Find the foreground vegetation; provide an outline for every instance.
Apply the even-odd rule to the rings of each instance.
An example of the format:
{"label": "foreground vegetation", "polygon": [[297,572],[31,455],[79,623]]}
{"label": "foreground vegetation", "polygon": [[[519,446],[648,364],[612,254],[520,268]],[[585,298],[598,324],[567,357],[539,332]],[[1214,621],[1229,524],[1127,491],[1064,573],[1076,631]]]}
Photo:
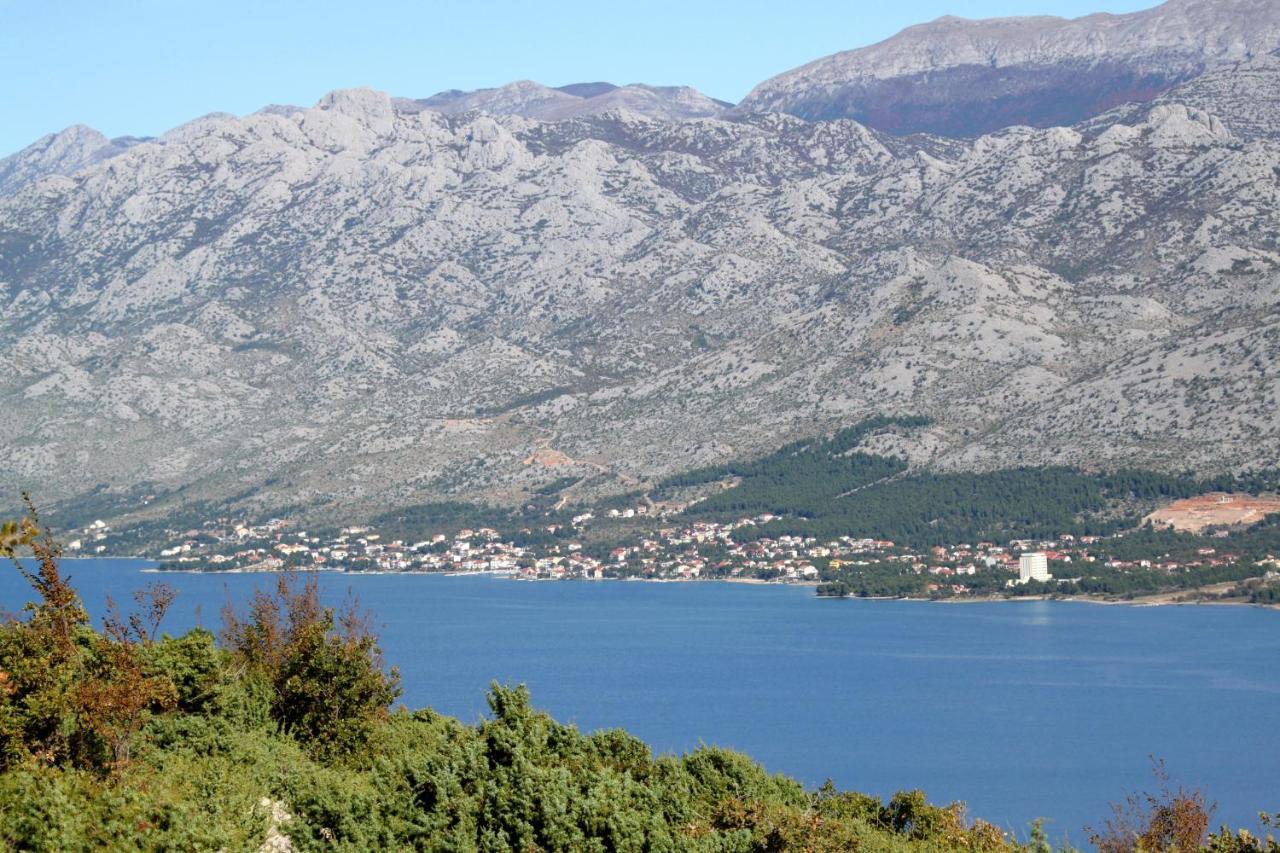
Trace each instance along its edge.
{"label": "foreground vegetation", "polygon": [[[314,580],[282,578],[273,592],[260,592],[242,613],[227,609],[220,639],[200,628],[177,638],[159,633],[173,594],[161,585],[142,590],[128,616],[113,606],[98,630],[58,567],[59,548],[39,531],[34,514],[0,530],[0,554],[31,553],[33,568],[14,562],[32,584],[35,601],[0,627],[0,845],[25,850],[415,849],[449,851],[946,851],[1051,850],[1038,828],[1024,846],[987,823],[966,821],[961,805],[932,806],[919,791],[899,793],[887,802],[827,785],[813,792],[730,751],[704,747],[684,756],[653,756],[644,743],[620,730],[584,734],[533,709],[524,688],[493,686],[489,699],[491,718],[472,726],[427,710],[391,709],[399,693],[397,673],[385,668],[367,621],[353,604],[338,611],[321,606]],[[1280,845],[1225,830],[1207,837],[1210,810],[1199,795],[1169,791],[1122,806],[1093,841],[1107,853],[1147,850],[1279,851]]]}

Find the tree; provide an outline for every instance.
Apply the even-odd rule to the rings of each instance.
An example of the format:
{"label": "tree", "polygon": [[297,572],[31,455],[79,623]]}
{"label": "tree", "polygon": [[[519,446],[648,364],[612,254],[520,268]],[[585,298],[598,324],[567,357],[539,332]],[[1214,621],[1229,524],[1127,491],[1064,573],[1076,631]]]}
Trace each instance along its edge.
{"label": "tree", "polygon": [[380,650],[368,619],[352,601],[339,613],[320,604],[317,578],[311,572],[300,586],[292,575],[281,574],[274,594],[258,591],[243,618],[229,605],[224,610],[223,640],[237,661],[266,678],[273,690],[272,716],[279,726],[324,761],[354,759],[370,739],[375,722],[386,717],[390,705],[400,694],[398,670],[384,670]]}
{"label": "tree", "polygon": [[122,617],[113,600],[108,598],[108,614],[104,621],[104,631],[93,638],[92,645],[95,653],[88,662],[89,676],[79,690],[86,726],[109,747],[113,765],[119,766],[129,761],[132,741],[153,712],[168,710],[176,706],[178,697],[177,689],[168,676],[150,673],[147,659],[140,650],[153,646],[159,627],[175,597],[174,591],[165,584],[154,584],[135,593],[135,601],[145,608],[144,612]]}
{"label": "tree", "polygon": [[[152,713],[170,708],[177,696],[169,679],[147,673],[138,645],[148,643],[174,596],[164,587],[141,594],[152,603],[147,617],[122,618],[114,608],[101,635],[91,629],[87,612],[60,568],[61,550],[50,534],[41,534],[38,514],[26,495],[27,515],[18,523],[5,524],[0,535],[3,550],[37,594],[39,600],[24,607],[25,618],[13,619],[0,629],[0,766],[7,767],[31,757],[48,764],[69,764],[98,771],[117,770],[129,761],[131,742]],[[16,555],[27,547],[36,564],[34,571],[27,569]]]}

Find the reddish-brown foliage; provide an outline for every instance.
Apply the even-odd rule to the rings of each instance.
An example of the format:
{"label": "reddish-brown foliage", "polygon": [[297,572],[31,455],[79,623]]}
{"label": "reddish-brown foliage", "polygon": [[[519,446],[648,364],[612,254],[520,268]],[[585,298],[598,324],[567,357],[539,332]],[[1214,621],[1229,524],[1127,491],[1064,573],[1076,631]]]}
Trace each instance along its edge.
{"label": "reddish-brown foliage", "polygon": [[1208,804],[1200,791],[1173,787],[1163,761],[1153,760],[1153,769],[1158,785],[1158,791],[1129,794],[1122,803],[1112,804],[1112,815],[1101,830],[1089,829],[1091,842],[1102,853],[1188,853],[1202,848],[1215,806]]}
{"label": "reddish-brown foliage", "polygon": [[[19,524],[6,525],[0,547],[36,592],[39,600],[27,605],[24,618],[9,621],[0,637],[4,689],[0,693],[6,725],[0,733],[0,765],[29,757],[56,764],[67,763],[103,771],[121,766],[129,757],[131,743],[150,713],[171,708],[176,695],[171,681],[147,674],[138,644],[149,644],[174,595],[161,585],[140,593],[139,601],[147,603],[145,614],[122,618],[113,606],[103,634],[92,631],[86,612],[68,578],[60,570],[61,549],[49,533],[41,533],[37,511],[25,495],[28,513]],[[31,571],[17,559],[18,548],[28,547],[37,567]]]}

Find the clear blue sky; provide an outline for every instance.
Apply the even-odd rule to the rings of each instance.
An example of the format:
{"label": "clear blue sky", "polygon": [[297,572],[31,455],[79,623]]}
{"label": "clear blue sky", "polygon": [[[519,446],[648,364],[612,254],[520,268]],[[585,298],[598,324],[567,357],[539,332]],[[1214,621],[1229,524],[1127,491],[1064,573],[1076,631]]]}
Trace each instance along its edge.
{"label": "clear blue sky", "polygon": [[552,85],[598,80],[692,85],[713,96],[736,102],[757,82],[820,56],[882,40],[905,26],[949,14],[974,17],[1020,14],[1076,16],[1095,11],[1125,12],[1156,5],[1157,0],[745,0],[712,3],[699,0],[490,0],[418,0],[363,0],[0,0],[0,157],[47,133],[80,122],[110,135],[152,135],[213,110],[244,114],[271,102],[310,105],[331,89],[367,85],[407,97],[423,97],[448,88],[472,89],[526,78]]}

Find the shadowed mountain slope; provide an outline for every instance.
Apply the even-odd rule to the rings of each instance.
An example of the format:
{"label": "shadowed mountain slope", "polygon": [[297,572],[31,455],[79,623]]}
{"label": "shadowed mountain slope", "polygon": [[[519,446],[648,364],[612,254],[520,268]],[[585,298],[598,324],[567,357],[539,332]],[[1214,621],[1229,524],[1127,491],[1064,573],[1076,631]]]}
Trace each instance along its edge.
{"label": "shadowed mountain slope", "polygon": [[781,111],[811,120],[850,118],[894,134],[924,132],[970,138],[1016,124],[1043,127],[1073,124],[1130,101],[1147,101],[1210,68],[1236,63],[1280,48],[1280,5],[1270,0],[1171,0],[1155,8],[1125,15],[1098,14],[1071,20],[1049,17],[1027,17],[981,20],[948,17],[909,28],[882,43],[822,58],[759,84],[738,107],[743,112]]}

